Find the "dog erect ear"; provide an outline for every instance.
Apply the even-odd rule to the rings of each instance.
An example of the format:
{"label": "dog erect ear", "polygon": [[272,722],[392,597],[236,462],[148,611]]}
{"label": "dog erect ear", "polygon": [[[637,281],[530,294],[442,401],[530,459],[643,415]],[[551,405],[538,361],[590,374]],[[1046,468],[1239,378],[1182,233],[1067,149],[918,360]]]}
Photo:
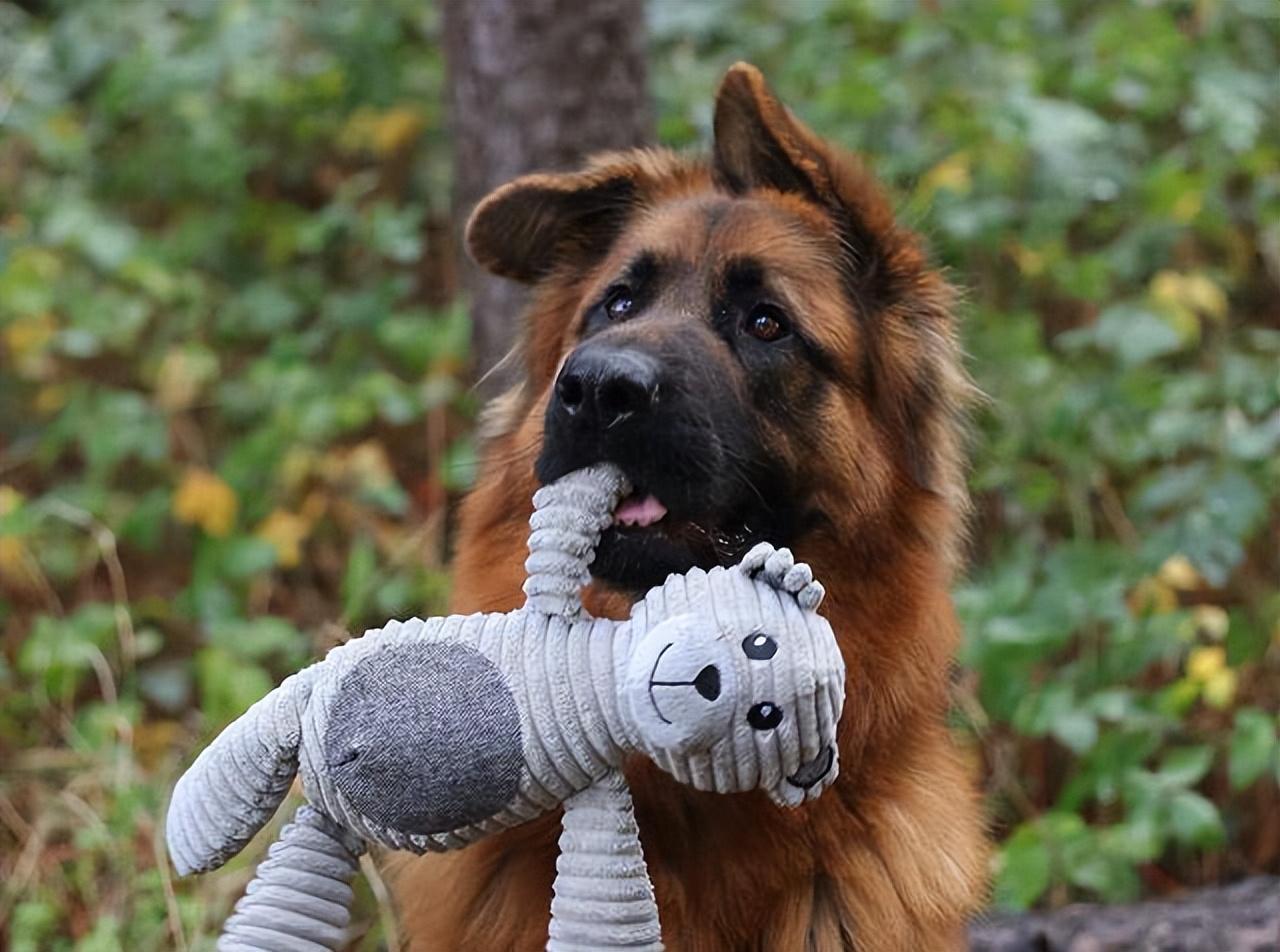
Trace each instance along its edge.
{"label": "dog erect ear", "polygon": [[576,173],[542,173],[523,176],[493,191],[477,205],[466,227],[466,245],[475,262],[495,274],[529,284],[547,275],[559,261],[602,254],[622,228],[636,202],[636,184],[632,178],[605,167]]}
{"label": "dog erect ear", "polygon": [[760,187],[801,194],[825,205],[836,199],[827,158],[816,137],[775,98],[758,69],[748,63],[736,63],[725,75],[716,97],[714,119],[713,173],[721,186],[736,194]]}
{"label": "dog erect ear", "polygon": [[868,292],[883,303],[894,294],[893,246],[897,244],[893,211],[876,184],[855,159],[834,148],[810,130],[774,97],[758,68],[740,62],[727,71],[716,97],[712,170],[715,182],[735,195],[762,187],[799,195],[826,209],[839,233],[848,256],[849,273],[861,292]]}

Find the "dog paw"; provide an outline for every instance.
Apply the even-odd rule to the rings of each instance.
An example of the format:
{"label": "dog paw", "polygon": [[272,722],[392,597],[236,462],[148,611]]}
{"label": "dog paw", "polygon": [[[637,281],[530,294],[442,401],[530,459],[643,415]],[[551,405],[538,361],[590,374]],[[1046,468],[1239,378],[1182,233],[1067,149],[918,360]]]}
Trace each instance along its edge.
{"label": "dog paw", "polygon": [[795,595],[801,607],[809,610],[816,609],[825,595],[825,589],[814,577],[809,564],[795,562],[793,554],[786,548],[776,548],[768,542],[761,542],[747,553],[740,565],[741,569],[749,576],[764,582],[779,590]]}

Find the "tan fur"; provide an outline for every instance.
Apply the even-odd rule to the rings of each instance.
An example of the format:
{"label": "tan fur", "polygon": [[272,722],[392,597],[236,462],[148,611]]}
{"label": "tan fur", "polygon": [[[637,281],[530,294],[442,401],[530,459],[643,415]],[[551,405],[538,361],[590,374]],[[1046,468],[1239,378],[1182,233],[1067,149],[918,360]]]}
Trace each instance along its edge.
{"label": "tan fur", "polygon": [[[764,188],[729,200],[706,163],[655,150],[601,157],[581,173],[530,180],[507,185],[481,204],[477,220],[502,203],[540,202],[538,189],[562,192],[627,179],[630,208],[607,253],[584,264],[571,258],[538,277],[520,353],[526,377],[491,413],[482,476],[461,511],[454,611],[507,610],[519,605],[526,530],[545,405],[557,367],[573,345],[582,303],[631,247],[656,247],[692,267],[731,254],[749,254],[767,263],[812,332],[846,369],[873,362],[878,404],[858,388],[853,372],[810,410],[823,425],[806,434],[771,433],[771,443],[784,458],[806,462],[807,493],[832,519],[793,546],[829,588],[825,608],[848,662],[848,698],[840,727],[841,775],[832,791],[804,809],[782,812],[757,795],[716,796],[681,787],[644,763],[630,769],[644,844],[671,952],[911,951],[962,948],[964,921],[984,900],[987,857],[977,793],[945,727],[949,668],[959,633],[947,590],[955,566],[965,512],[963,411],[972,391],[960,361],[948,287],[928,265],[914,237],[898,228],[885,199],[856,162],[815,137],[772,99],[756,71],[740,65],[726,78],[717,112],[718,149],[747,149],[739,140],[752,123],[794,152],[823,202],[841,202],[875,238],[896,290],[893,301],[870,301],[869,321],[852,321],[841,293],[843,240],[811,199]],[[449,856],[391,861],[398,905],[414,950],[537,950],[545,944],[558,823],[554,815]],[[913,478],[899,451],[909,435],[927,448],[928,486]],[[589,608],[618,618],[628,602],[612,592],[588,592]],[[699,226],[710,202],[730,205],[714,231]],[[518,273],[525,261],[495,248],[490,264]],[[923,379],[930,387],[928,400],[913,395]]]}

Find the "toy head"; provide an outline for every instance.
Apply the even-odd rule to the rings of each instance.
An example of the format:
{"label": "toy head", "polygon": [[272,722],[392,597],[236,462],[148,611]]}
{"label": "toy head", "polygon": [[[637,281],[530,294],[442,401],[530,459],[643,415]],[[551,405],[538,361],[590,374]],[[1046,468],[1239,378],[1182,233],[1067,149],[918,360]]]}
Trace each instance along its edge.
{"label": "toy head", "polygon": [[[731,793],[763,788],[779,804],[795,805],[820,793],[838,774],[836,726],[843,704],[845,667],[830,626],[815,610],[821,591],[803,566],[793,566],[788,552],[764,548],[777,558],[771,572],[750,557],[742,565],[672,576],[632,610],[632,652],[619,688],[622,713],[638,747],[673,776],[700,789]],[[783,584],[789,572],[790,591]]]}

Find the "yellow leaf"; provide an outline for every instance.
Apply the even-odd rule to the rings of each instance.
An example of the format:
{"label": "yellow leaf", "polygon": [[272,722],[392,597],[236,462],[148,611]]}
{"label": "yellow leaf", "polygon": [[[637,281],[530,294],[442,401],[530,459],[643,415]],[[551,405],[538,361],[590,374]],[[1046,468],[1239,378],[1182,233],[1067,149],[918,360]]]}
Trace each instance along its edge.
{"label": "yellow leaf", "polygon": [[1204,604],[1198,605],[1193,609],[1192,616],[1198,632],[1213,641],[1221,641],[1226,637],[1230,622],[1228,613],[1220,606]]}
{"label": "yellow leaf", "polygon": [[1046,256],[1041,252],[1018,244],[1013,247],[1013,255],[1021,272],[1030,277],[1038,276],[1044,272],[1046,265]]}
{"label": "yellow leaf", "polygon": [[1192,680],[1205,685],[1213,678],[1226,669],[1226,658],[1225,649],[1220,646],[1197,647],[1189,653],[1186,663],[1186,674]]}
{"label": "yellow leaf", "polygon": [[310,448],[299,446],[293,446],[286,451],[279,467],[278,476],[281,486],[288,491],[294,490],[301,486],[316,470],[319,460],[318,454]]}
{"label": "yellow leaf", "polygon": [[958,194],[967,194],[972,187],[971,161],[967,152],[959,151],[942,160],[922,176],[918,189],[924,197],[930,197],[939,190],[946,190]]}
{"label": "yellow leaf", "polygon": [[1127,601],[1131,613],[1136,616],[1167,614],[1178,607],[1178,600],[1175,590],[1156,576],[1140,580],[1129,595]]}
{"label": "yellow leaf", "polygon": [[182,348],[173,348],[166,353],[157,372],[155,388],[156,402],[162,409],[173,412],[187,409],[192,405],[204,386],[217,372],[217,361],[209,356],[199,356]]}
{"label": "yellow leaf", "polygon": [[1189,679],[1183,678],[1175,681],[1170,686],[1167,700],[1170,704],[1173,711],[1180,714],[1184,713],[1192,707],[1200,696],[1201,689],[1199,684]]}
{"label": "yellow leaf", "polygon": [[53,314],[46,312],[36,315],[20,318],[8,324],[4,329],[4,340],[7,348],[18,361],[43,353],[58,329]]}
{"label": "yellow leaf", "polygon": [[1230,705],[1235,697],[1238,685],[1238,679],[1237,672],[1229,668],[1225,668],[1210,677],[1203,687],[1203,696],[1207,704],[1217,709],[1224,709]]}
{"label": "yellow leaf", "polygon": [[1202,578],[1194,566],[1186,556],[1181,554],[1175,554],[1167,559],[1161,566],[1156,577],[1165,584],[1178,591],[1187,591],[1199,588],[1202,584]]}
{"label": "yellow leaf", "polygon": [[382,155],[392,154],[409,144],[420,134],[425,124],[423,118],[419,112],[411,107],[403,106],[393,108],[384,113],[375,124],[372,137],[372,142],[375,151]]}
{"label": "yellow leaf", "polygon": [[1203,197],[1199,192],[1188,191],[1179,196],[1172,206],[1171,213],[1174,220],[1181,223],[1188,223],[1194,220],[1199,214],[1203,206]]}
{"label": "yellow leaf", "polygon": [[52,282],[60,276],[64,266],[57,254],[37,245],[27,245],[12,252],[6,270],[28,273],[48,282]]}
{"label": "yellow leaf", "polygon": [[385,449],[379,442],[368,440],[349,449],[334,449],[327,453],[319,463],[318,470],[322,477],[340,491],[381,488],[392,484],[395,479],[394,471]]}
{"label": "yellow leaf", "polygon": [[299,564],[301,557],[301,544],[309,534],[310,524],[303,516],[280,509],[271,512],[258,527],[255,534],[272,545],[276,552],[278,562],[282,567],[291,568]]}
{"label": "yellow leaf", "polygon": [[1223,289],[1204,273],[1195,273],[1187,276],[1184,286],[1188,300],[1192,307],[1200,313],[1218,322],[1226,318],[1228,311],[1228,301]]}
{"label": "yellow leaf", "polygon": [[425,119],[419,110],[411,106],[401,105],[380,112],[364,106],[350,116],[338,136],[340,145],[348,149],[366,149],[380,156],[387,156],[398,152],[415,140],[425,127]]}
{"label": "yellow leaf", "polygon": [[182,743],[184,734],[181,724],[172,720],[146,720],[134,727],[132,736],[134,752],[141,763],[146,766],[156,766],[167,756],[171,756]]}
{"label": "yellow leaf", "polygon": [[233,489],[217,475],[207,470],[196,468],[189,468],[175,494],[172,505],[175,516],[182,522],[199,526],[211,536],[223,537],[229,534],[234,525],[238,507],[238,500]]}
{"label": "yellow leaf", "polygon": [[14,590],[33,595],[49,591],[48,582],[44,577],[34,556],[18,535],[0,535],[0,581]]}
{"label": "yellow leaf", "polygon": [[1170,270],[1164,270],[1157,273],[1150,282],[1149,292],[1153,301],[1163,307],[1168,314],[1182,319],[1179,324],[1198,315],[1217,321],[1223,320],[1227,315],[1228,303],[1225,293],[1214,281],[1202,272],[1184,274]]}
{"label": "yellow leaf", "polygon": [[17,510],[26,497],[18,490],[11,486],[5,485],[0,485],[0,517],[6,516]]}
{"label": "yellow leaf", "polygon": [[59,384],[47,384],[40,387],[36,392],[33,403],[37,412],[47,416],[56,413],[64,407],[68,398],[68,392],[66,386]]}
{"label": "yellow leaf", "polygon": [[26,549],[21,539],[15,535],[0,536],[0,576],[17,575],[20,570],[24,569],[27,556]]}

